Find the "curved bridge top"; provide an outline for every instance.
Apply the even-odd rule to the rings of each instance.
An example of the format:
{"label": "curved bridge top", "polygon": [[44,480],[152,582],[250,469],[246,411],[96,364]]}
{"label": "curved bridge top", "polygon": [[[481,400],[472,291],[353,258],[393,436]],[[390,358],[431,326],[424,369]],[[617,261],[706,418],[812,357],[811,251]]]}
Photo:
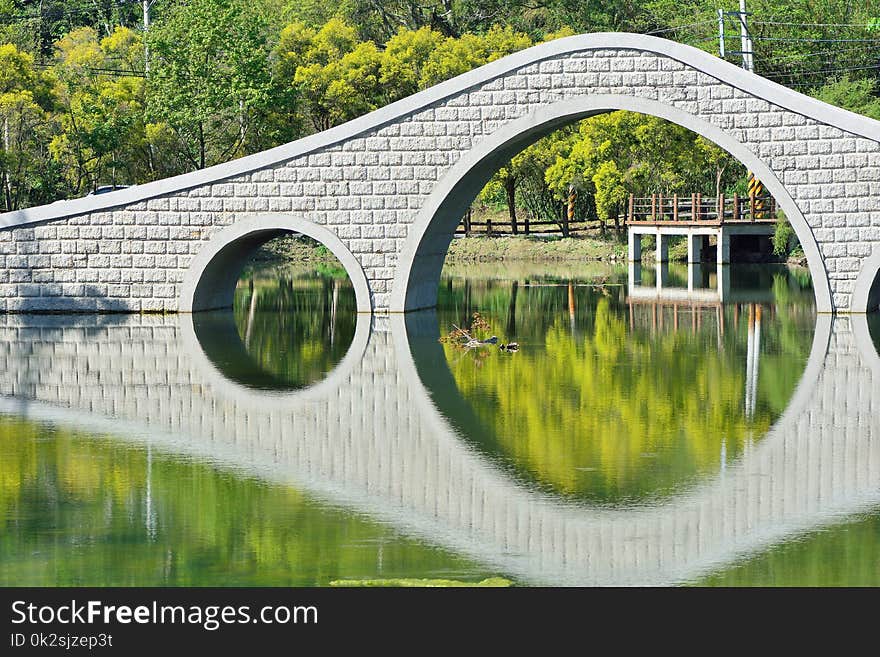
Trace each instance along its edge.
{"label": "curved bridge top", "polygon": [[[198,286],[213,269],[197,257],[204,251],[222,253],[226,244],[218,233],[229,225],[274,213],[274,225],[309,222],[338,237],[337,255],[353,256],[347,267],[364,275],[369,286],[367,305],[375,311],[400,311],[434,304],[436,278],[459,215],[497,166],[518,150],[563,124],[601,112],[626,109],[658,115],[688,127],[723,146],[755,172],[783,208],[803,244],[813,274],[819,311],[863,311],[880,301],[875,277],[880,259],[880,122],[836,108],[771,82],[689,46],[645,35],[601,33],[570,37],[532,47],[445,82],[345,124],[286,145],[211,168],[115,192],[0,215],[1,265],[16,272],[0,279],[0,310],[192,310],[218,303],[218,290],[200,299]],[[184,296],[184,289],[197,289],[194,298]]]}

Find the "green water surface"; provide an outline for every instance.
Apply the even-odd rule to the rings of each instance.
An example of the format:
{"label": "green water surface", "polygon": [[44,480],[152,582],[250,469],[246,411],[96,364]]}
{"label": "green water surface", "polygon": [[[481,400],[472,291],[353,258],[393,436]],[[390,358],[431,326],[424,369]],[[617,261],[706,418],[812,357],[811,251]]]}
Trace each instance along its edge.
{"label": "green water surface", "polygon": [[[810,277],[800,270],[768,267],[734,269],[731,283],[737,302],[636,300],[629,294],[627,269],[523,265],[446,267],[433,328],[410,344],[416,368],[436,407],[474,452],[521,485],[578,507],[649,508],[716,477],[762,437],[785,410],[801,378],[812,347],[816,319]],[[440,578],[474,582],[497,575],[520,583],[565,584],[527,581],[450,547],[444,538],[394,525],[288,483],[281,483],[204,458],[177,454],[113,438],[113,431],[98,432],[9,413],[0,416],[0,586],[115,585],[322,586],[341,579]],[[253,272],[240,283],[233,312],[209,314],[195,322],[196,338],[210,361],[228,380],[257,390],[298,391],[323,380],[346,357],[357,323],[351,284],[338,271],[273,273]],[[870,511],[742,557],[691,583],[711,585],[880,585],[880,514]],[[497,337],[495,344],[465,349],[457,340],[437,341],[457,326],[470,330],[477,312],[482,319],[472,332],[476,338]],[[688,272],[674,268],[664,274],[669,285],[686,285]],[[645,270],[642,282],[653,286],[657,272]],[[872,338],[880,344],[880,327],[873,319]],[[710,291],[717,282],[709,274],[701,282]],[[34,348],[50,338],[35,331]],[[519,348],[511,353],[498,347],[513,341]]]}

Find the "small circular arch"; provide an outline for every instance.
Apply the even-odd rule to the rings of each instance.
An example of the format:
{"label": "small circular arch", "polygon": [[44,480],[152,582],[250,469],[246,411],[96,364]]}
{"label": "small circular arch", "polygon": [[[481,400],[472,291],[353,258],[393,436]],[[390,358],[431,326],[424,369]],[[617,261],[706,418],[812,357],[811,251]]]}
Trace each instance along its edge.
{"label": "small circular arch", "polygon": [[804,250],[812,276],[818,313],[833,312],[830,284],[815,236],[798,206],[768,165],[738,140],[721,128],[667,103],[635,96],[607,94],[574,97],[548,105],[509,123],[487,136],[461,158],[437,184],[413,223],[398,261],[390,302],[391,312],[403,312],[435,306],[440,272],[459,217],[498,168],[511,157],[542,137],[569,123],[607,112],[625,110],[656,116],[680,125],[716,143],[742,162],[761,180],[786,214]]}
{"label": "small circular arch", "polygon": [[300,233],[318,241],[328,248],[339,261],[348,275],[354,289],[358,313],[370,313],[372,309],[371,294],[364,271],[357,259],[333,232],[302,217],[289,214],[262,214],[243,218],[215,233],[190,263],[181,283],[178,311],[187,313],[231,307],[235,288],[243,267],[253,250],[270,240],[285,233]]}

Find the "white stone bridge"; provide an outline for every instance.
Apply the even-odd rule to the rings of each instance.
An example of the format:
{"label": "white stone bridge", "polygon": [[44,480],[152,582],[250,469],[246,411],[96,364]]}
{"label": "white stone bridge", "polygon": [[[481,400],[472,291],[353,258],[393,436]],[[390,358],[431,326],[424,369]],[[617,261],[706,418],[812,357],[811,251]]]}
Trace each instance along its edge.
{"label": "white stone bridge", "polygon": [[693,48],[654,37],[629,34],[592,34],[556,40],[509,56],[335,128],[268,151],[200,171],[119,191],[0,215],[0,311],[189,311],[228,306],[242,261],[255,246],[285,231],[302,232],[324,243],[343,262],[355,286],[360,312],[395,312],[434,306],[440,269],[455,226],[480,188],[506,159],[557,127],[598,113],[626,109],[659,116],[689,128],[731,152],[759,178],[789,218],[805,250],[813,276],[819,312],[865,312],[880,302],[880,122],[837,109],[778,85]]}
{"label": "white stone bridge", "polygon": [[0,411],[99,433],[177,454],[194,455],[254,476],[293,485],[325,501],[346,506],[530,583],[587,585],[666,584],[692,580],[776,543],[880,507],[880,359],[869,337],[866,315],[820,316],[809,362],[788,409],[765,436],[722,471],[672,498],[637,508],[609,510],[571,503],[522,485],[462,439],[435,405],[441,397],[446,415],[455,416],[457,392],[437,339],[436,315],[420,313],[383,319],[385,330],[370,327],[371,317],[362,314],[351,349],[327,379],[304,391],[275,393],[248,389],[229,380],[205,355],[192,317],[148,315],[72,317],[11,315],[0,318]]}

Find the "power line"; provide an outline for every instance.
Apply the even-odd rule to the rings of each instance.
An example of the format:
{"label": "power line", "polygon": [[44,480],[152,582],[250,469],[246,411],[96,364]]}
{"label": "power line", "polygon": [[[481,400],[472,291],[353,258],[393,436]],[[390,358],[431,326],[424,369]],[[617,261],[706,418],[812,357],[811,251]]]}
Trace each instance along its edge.
{"label": "power line", "polygon": [[648,31],[644,34],[649,35],[654,35],[686,29],[711,24],[713,25],[717,22],[714,20],[705,20],[688,24]]}
{"label": "power line", "polygon": [[855,27],[872,28],[876,27],[876,23],[802,23],[788,22],[766,21],[756,21],[752,21],[752,24],[757,25],[784,26],[811,27]]}
{"label": "power line", "polygon": [[880,37],[863,39],[853,38],[832,39],[826,38],[811,38],[767,37],[760,37],[760,41],[779,42],[793,42],[800,43],[804,42],[817,43],[876,43],[880,42]]}
{"label": "power line", "polygon": [[[864,53],[864,47],[854,46],[855,47],[847,48],[829,49],[813,52],[778,56],[774,56],[772,59],[776,61],[781,61],[813,57],[823,56],[841,53],[848,53],[857,52]],[[772,61],[769,57],[765,59],[762,55],[758,56],[766,61]]]}
{"label": "power line", "polygon": [[880,64],[873,64],[875,65],[870,65],[855,67],[844,67],[813,71],[803,71],[795,73],[784,73],[772,75],[772,78],[780,78],[799,77],[807,75],[825,75],[833,73],[863,70],[880,69]]}

